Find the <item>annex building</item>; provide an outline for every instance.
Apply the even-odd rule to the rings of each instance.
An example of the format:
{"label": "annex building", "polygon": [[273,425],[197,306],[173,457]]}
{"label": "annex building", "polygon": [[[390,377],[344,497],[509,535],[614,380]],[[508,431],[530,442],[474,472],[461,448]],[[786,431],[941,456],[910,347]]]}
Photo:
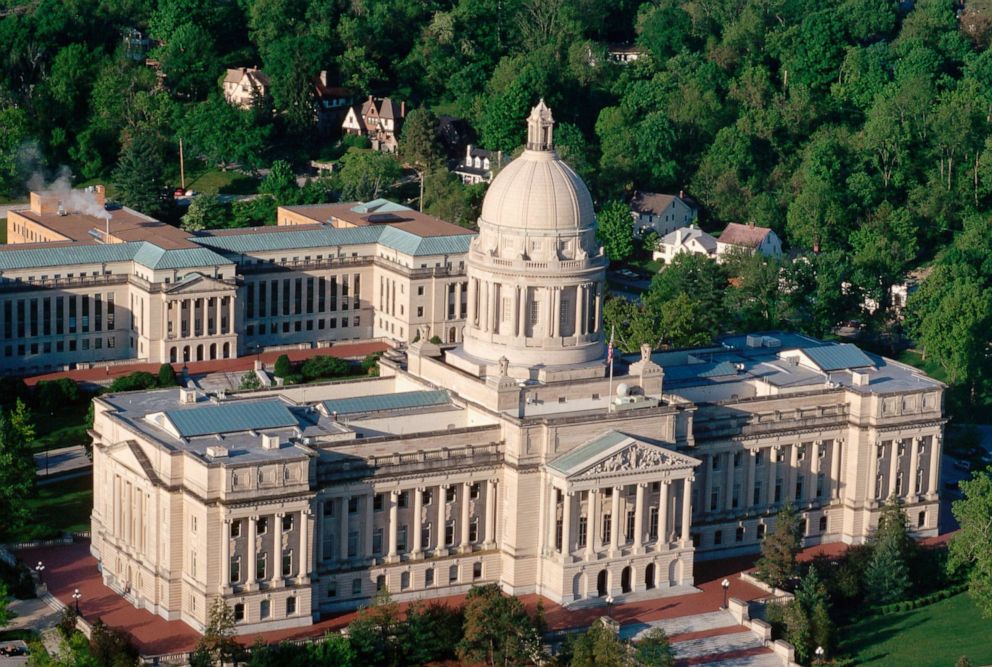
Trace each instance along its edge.
{"label": "annex building", "polygon": [[[212,600],[220,596],[234,609],[239,633],[311,624],[320,615],[364,605],[383,586],[399,601],[463,593],[474,584],[494,582],[513,594],[538,593],[563,604],[611,595],[620,603],[631,592],[666,595],[691,591],[695,560],[755,551],[785,502],[800,508],[805,542],[863,543],[876,525],[881,503],[893,493],[902,499],[919,536],[937,533],[943,386],[910,367],[840,344],[776,332],[728,337],[711,347],[616,357],[610,374],[601,317],[606,259],[595,239],[596,221],[587,187],[553,150],[551,112],[541,103],[529,118],[527,149],[495,178],[464,258],[465,329],[451,345],[430,343],[430,328],[421,324],[416,342],[383,358],[380,378],[208,396],[188,387],[102,396],[95,400],[92,547],[106,583],[138,606],[203,629]],[[237,252],[217,241],[250,236],[216,235],[210,252]],[[373,276],[373,299],[386,286]]]}
{"label": "annex building", "polygon": [[29,209],[8,213],[8,243],[0,246],[0,373],[29,373],[76,366],[127,361],[186,362],[237,357],[269,348],[325,346],[341,340],[383,338],[398,342],[412,342],[418,326],[426,325],[446,342],[459,342],[465,318],[467,291],[465,257],[473,232],[388,201],[279,208],[276,226],[191,233],[105,201],[103,189],[99,186],[83,191],[31,193]]}

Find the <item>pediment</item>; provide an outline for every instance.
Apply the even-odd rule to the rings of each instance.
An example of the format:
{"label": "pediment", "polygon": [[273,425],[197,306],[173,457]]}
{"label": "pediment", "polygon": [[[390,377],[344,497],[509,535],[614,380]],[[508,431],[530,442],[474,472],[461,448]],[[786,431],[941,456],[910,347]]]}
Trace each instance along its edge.
{"label": "pediment", "polygon": [[663,445],[650,442],[615,431],[610,431],[560,456],[548,465],[549,470],[557,476],[576,481],[607,477],[691,469],[700,464],[699,460],[675,451]]}
{"label": "pediment", "polygon": [[199,273],[192,273],[184,276],[182,280],[173,284],[166,288],[165,292],[171,295],[190,293],[226,291],[232,291],[236,288],[222,281]]}

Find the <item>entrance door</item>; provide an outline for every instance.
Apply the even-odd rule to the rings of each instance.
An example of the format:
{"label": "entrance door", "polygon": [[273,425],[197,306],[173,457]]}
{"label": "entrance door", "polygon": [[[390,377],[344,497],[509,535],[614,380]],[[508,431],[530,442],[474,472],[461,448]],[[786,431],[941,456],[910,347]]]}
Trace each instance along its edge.
{"label": "entrance door", "polygon": [[608,593],[608,572],[604,569],[598,574],[597,581],[597,595],[600,597],[605,597]]}
{"label": "entrance door", "polygon": [[631,569],[629,565],[622,570],[621,579],[621,587],[622,593],[631,593]]}

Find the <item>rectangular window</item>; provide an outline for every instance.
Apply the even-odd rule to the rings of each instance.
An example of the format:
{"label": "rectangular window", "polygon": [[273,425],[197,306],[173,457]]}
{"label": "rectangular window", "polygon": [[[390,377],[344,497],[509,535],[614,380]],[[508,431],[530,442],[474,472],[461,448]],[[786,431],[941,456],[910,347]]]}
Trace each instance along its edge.
{"label": "rectangular window", "polygon": [[631,540],[633,538],[635,530],[635,514],[633,510],[628,510],[626,516],[626,529],[625,536],[627,540]]}
{"label": "rectangular window", "polygon": [[453,546],[454,542],[454,521],[448,521],[445,526],[445,546]]}
{"label": "rectangular window", "polygon": [[246,306],[246,317],[249,319],[253,319],[255,315],[255,283],[247,283],[246,288],[247,303]]}
{"label": "rectangular window", "polygon": [[256,578],[259,580],[264,580],[266,576],[266,552],[261,552],[256,555]]}
{"label": "rectangular window", "polygon": [[425,587],[431,587],[434,583],[434,568],[428,568],[425,572]]}
{"label": "rectangular window", "polygon": [[362,581],[359,577],[352,580],[352,594],[356,596],[362,594]]}
{"label": "rectangular window", "polygon": [[399,527],[397,531],[397,552],[403,553],[407,551],[407,541],[408,527],[405,525]]}
{"label": "rectangular window", "polygon": [[296,597],[290,597],[286,599],[286,615],[289,616],[296,614]]}
{"label": "rectangular window", "polygon": [[317,281],[317,311],[321,313],[325,312],[326,302],[326,278],[320,276]]}
{"label": "rectangular window", "polygon": [[588,532],[588,521],[586,517],[583,516],[579,518],[578,525],[578,546],[583,547],[587,546]]}
{"label": "rectangular window", "polygon": [[735,541],[738,543],[742,542],[744,538],[745,531],[742,526],[738,526],[735,531]]}
{"label": "rectangular window", "polygon": [[242,524],[241,520],[232,520],[230,527],[230,538],[236,538],[240,537],[241,533],[241,528]]}
{"label": "rectangular window", "polygon": [[612,529],[612,516],[608,514],[602,517],[601,542],[605,544],[607,543],[611,543]]}
{"label": "rectangular window", "polygon": [[268,517],[260,517],[257,521],[257,534],[260,535],[266,534],[267,530],[268,522]]}
{"label": "rectangular window", "polygon": [[658,507],[651,507],[649,510],[649,529],[648,531],[649,539],[657,539],[658,535]]}
{"label": "rectangular window", "polygon": [[291,549],[290,551],[283,552],[282,557],[282,576],[291,576],[292,572],[292,555],[293,553]]}
{"label": "rectangular window", "polygon": [[240,557],[235,557],[231,558],[230,565],[230,574],[229,579],[232,584],[238,583],[240,580],[240,565],[241,561]]}
{"label": "rectangular window", "polygon": [[311,315],[314,311],[314,278],[307,278],[306,283],[306,312]]}

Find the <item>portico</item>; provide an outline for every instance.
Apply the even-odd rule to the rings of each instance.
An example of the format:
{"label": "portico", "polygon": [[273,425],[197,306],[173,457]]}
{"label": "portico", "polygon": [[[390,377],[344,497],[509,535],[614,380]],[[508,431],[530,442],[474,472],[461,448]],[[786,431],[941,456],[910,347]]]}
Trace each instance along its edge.
{"label": "portico", "polygon": [[690,534],[693,470],[701,461],[663,446],[616,431],[609,431],[544,465],[545,512],[542,553],[545,595],[562,603],[605,595],[619,595],[652,588],[666,588],[691,582],[693,548]]}

